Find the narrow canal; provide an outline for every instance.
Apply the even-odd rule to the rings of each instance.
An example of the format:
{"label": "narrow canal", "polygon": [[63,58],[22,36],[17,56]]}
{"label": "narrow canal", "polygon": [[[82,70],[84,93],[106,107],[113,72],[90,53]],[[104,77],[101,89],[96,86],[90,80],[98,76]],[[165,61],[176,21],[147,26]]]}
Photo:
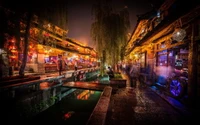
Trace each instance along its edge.
{"label": "narrow canal", "polygon": [[[66,124],[70,125],[75,124],[85,125],[86,124],[96,105],[102,93],[102,90],[94,90],[86,88],[84,89],[77,88],[64,86],[55,80],[54,82],[47,80],[43,82],[39,82],[25,86],[19,86],[15,87],[14,92],[14,96],[12,96],[12,89],[5,90],[0,92],[0,93],[6,96],[1,99],[0,108],[1,113],[0,120],[9,124],[17,123],[22,124],[29,124],[48,123],[52,123],[56,122],[56,124]],[[85,78],[80,80],[89,82],[96,81],[97,77],[98,70],[91,73],[89,71],[86,76],[81,75],[80,79],[81,78]],[[34,87],[36,83],[39,87],[39,90]],[[63,81],[67,83],[71,81]]]}
{"label": "narrow canal", "polygon": [[48,123],[52,123],[56,122],[58,124],[65,124],[70,125],[74,124],[85,125],[97,103],[100,97],[102,92],[101,91],[97,91],[85,89],[79,89],[71,88],[61,95],[62,96],[63,96],[61,100],[55,104],[39,114],[34,117],[29,121],[28,120],[28,124],[34,124],[41,123],[43,124]]}

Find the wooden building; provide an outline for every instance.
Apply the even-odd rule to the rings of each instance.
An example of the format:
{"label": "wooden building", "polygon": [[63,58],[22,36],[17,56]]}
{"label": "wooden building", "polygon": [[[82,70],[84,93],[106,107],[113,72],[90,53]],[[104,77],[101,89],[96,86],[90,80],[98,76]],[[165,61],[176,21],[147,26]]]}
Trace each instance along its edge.
{"label": "wooden building", "polygon": [[166,0],[158,9],[139,16],[137,24],[131,36],[125,51],[126,59],[130,59],[135,60],[135,62],[139,64],[140,72],[140,76],[145,79],[142,80],[150,85],[158,85],[166,88],[170,92],[172,96],[181,98],[184,96],[188,96],[190,100],[196,101],[200,96],[200,38],[200,1],[196,0],[188,2],[189,1],[173,0]]}
{"label": "wooden building", "polygon": [[[56,71],[57,69],[56,63],[57,57],[58,55],[62,55],[63,58],[67,64],[68,71],[69,70],[75,69],[74,68],[75,61],[80,66],[82,66],[79,68],[85,68],[90,67],[85,65],[87,62],[87,64],[92,66],[92,65],[96,64],[97,59],[97,55],[96,51],[92,48],[87,46],[80,42],[74,39],[70,38],[67,37],[67,33],[68,31],[62,29],[48,22],[41,20],[38,19],[37,16],[34,16],[33,21],[33,26],[30,31],[32,35],[30,35],[33,45],[37,45],[37,51],[36,49],[37,57],[37,62],[35,63],[30,63],[29,67],[30,66],[33,65],[37,65],[36,67],[41,64],[45,66],[39,66],[38,70],[43,68],[40,67],[44,67],[46,72]],[[33,53],[35,52],[30,52]],[[37,73],[37,68],[36,71]]]}
{"label": "wooden building", "polygon": [[[78,63],[79,68],[86,68],[98,65],[97,64],[97,53],[94,49],[90,47],[85,45],[79,41],[67,37],[68,29],[65,30],[43,19],[39,19],[35,14],[31,19],[30,26],[30,30],[28,51],[26,69],[25,67],[26,72],[40,73],[44,73],[57,71],[57,59],[58,55],[62,56],[63,60],[67,63],[67,67],[65,66],[64,70],[74,70],[74,63]],[[6,65],[10,65],[17,73],[23,57],[23,52],[25,44],[25,40],[27,21],[27,17],[26,13],[24,14],[18,14],[6,8],[0,7],[0,11],[4,18],[3,22],[7,25],[8,28],[2,32],[1,37],[7,38],[0,42],[4,44],[0,47],[2,57]],[[6,76],[9,74],[4,72],[2,76]],[[19,22],[19,27],[18,25]],[[2,66],[5,67],[7,66]],[[8,70],[3,70],[6,71]]]}

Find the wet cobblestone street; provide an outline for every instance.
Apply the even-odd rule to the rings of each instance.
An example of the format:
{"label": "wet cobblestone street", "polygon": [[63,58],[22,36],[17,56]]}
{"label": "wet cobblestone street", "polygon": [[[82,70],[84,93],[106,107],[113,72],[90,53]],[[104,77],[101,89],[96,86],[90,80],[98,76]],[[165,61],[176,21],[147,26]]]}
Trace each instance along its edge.
{"label": "wet cobblestone street", "polygon": [[162,98],[159,96],[147,86],[138,86],[138,82],[136,88],[128,87],[115,90],[112,94],[109,107],[107,114],[105,125],[117,125],[115,124],[124,125],[172,125],[187,124],[185,123],[191,124],[195,124],[195,120],[193,120],[189,118],[194,118],[194,116],[188,116],[188,114],[183,114],[174,109],[173,107]]}
{"label": "wet cobblestone street", "polygon": [[[176,105],[179,104],[176,99],[173,99],[157,88],[153,88],[147,85],[141,84],[137,81],[136,83],[136,87],[131,87],[129,78],[126,74],[122,73],[123,79],[126,79],[126,87],[113,86],[108,84],[101,84],[94,82],[67,82],[63,83],[63,87],[81,88],[85,89],[100,90],[102,91],[105,87],[112,87],[111,94],[108,98],[102,97],[103,100],[99,102],[101,102],[97,107],[98,113],[94,112],[94,119],[92,119],[91,125],[103,125],[101,124],[108,125],[184,125],[188,124],[190,125],[194,125],[198,124],[198,113],[192,113],[185,109],[184,105]],[[169,102],[176,102],[174,104]]]}

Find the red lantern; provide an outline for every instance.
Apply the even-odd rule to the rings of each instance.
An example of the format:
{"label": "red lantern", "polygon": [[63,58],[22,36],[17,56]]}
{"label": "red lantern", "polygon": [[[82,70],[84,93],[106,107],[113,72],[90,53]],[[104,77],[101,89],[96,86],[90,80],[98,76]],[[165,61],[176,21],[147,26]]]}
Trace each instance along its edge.
{"label": "red lantern", "polygon": [[17,53],[17,50],[15,49],[11,49],[12,54],[13,53]]}

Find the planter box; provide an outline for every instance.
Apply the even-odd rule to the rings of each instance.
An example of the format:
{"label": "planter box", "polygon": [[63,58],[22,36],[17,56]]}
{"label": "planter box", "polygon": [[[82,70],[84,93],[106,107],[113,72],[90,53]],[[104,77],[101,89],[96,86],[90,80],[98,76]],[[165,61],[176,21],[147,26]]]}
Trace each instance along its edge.
{"label": "planter box", "polygon": [[128,80],[124,79],[120,78],[122,79],[118,78],[119,79],[114,78],[112,79],[110,79],[110,85],[112,85],[117,86],[121,88],[122,87],[126,87],[126,81]]}
{"label": "planter box", "polygon": [[97,78],[99,83],[105,84],[109,84],[109,76],[107,75],[103,75],[105,76],[100,76]]}

